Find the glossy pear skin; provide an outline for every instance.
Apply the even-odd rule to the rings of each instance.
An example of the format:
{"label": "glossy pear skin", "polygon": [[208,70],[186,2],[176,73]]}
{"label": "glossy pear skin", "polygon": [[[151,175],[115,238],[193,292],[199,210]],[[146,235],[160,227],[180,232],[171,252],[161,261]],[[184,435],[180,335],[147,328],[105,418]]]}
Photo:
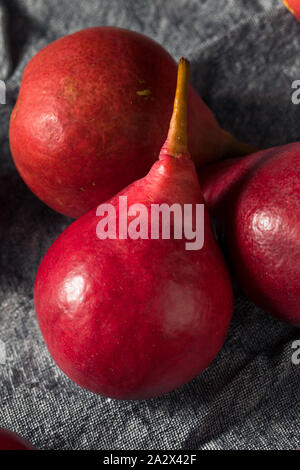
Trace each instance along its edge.
{"label": "glossy pear skin", "polygon": [[2,428],[0,428],[0,451],[3,450],[33,450],[33,446],[22,438],[16,434],[12,432]]}
{"label": "glossy pear skin", "polygon": [[294,16],[300,21],[300,4],[299,0],[283,0],[283,2],[285,5]]}
{"label": "glossy pear skin", "polygon": [[[119,399],[147,399],[167,393],[186,383],[206,368],[214,358],[224,342],[232,314],[233,303],[231,281],[222,256],[212,233],[208,213],[205,211],[205,232],[204,247],[197,251],[186,251],[184,240],[139,240],[99,240],[96,236],[96,226],[100,219],[94,209],[72,224],[55,242],[44,257],[37,274],[34,291],[36,314],[47,346],[52,356],[61,369],[74,381],[81,386],[101,395]],[[127,195],[129,205],[140,202],[149,208],[151,203],[184,204],[204,203],[193,162],[185,154],[175,158],[162,151],[160,160],[154,164],[148,175],[132,184],[109,201],[116,209],[118,217],[119,195]]]}
{"label": "glossy pear skin", "polygon": [[[156,42],[136,32],[110,27],[98,27],[84,30],[60,39],[46,47],[35,55],[25,69],[17,102],[10,119],[10,147],[15,164],[24,181],[39,198],[55,210],[69,216],[77,218],[116,194],[132,182],[146,175],[155,161],[166,137],[172,110],[177,71],[177,65],[171,56]],[[195,162],[200,164],[221,157],[225,134],[220,128],[211,112],[194,90],[190,86],[188,123],[190,151]]]}
{"label": "glossy pear skin", "polygon": [[200,174],[200,182],[204,197],[214,217],[220,237],[224,241],[239,282],[246,294],[259,306],[281,320],[300,327],[300,159],[300,143],[295,143],[284,146],[272,148],[238,160],[234,159],[207,166]]}

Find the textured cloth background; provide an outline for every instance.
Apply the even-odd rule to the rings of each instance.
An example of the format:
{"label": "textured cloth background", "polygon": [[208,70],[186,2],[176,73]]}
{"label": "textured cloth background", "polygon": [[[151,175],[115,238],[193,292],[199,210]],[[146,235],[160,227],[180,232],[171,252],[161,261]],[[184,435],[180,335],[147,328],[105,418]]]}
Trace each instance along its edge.
{"label": "textured cloth background", "polygon": [[300,25],[278,0],[127,0],[9,0],[0,3],[0,76],[7,84],[7,104],[0,107],[0,338],[6,345],[6,363],[0,365],[0,425],[18,432],[40,449],[295,449],[300,446],[299,366],[292,364],[292,342],[299,338],[299,330],[283,324],[266,315],[240,294],[236,296],[235,314],[225,346],[207,370],[192,382],[167,396],[146,402],[118,402],[97,396],[80,389],[62,374],[50,357],[43,342],[36,320],[33,305],[33,284],[37,268],[47,248],[71,221],[43,205],[26,187],[16,172],[10,156],[8,140],[9,116],[16,99],[24,66],[39,49],[61,36],[89,26],[113,25],[137,30],[157,40],[176,58],[184,55],[191,59],[193,84],[214,112],[222,126],[244,140],[263,146],[282,144],[300,139],[300,107],[291,103],[291,82],[300,78]]}

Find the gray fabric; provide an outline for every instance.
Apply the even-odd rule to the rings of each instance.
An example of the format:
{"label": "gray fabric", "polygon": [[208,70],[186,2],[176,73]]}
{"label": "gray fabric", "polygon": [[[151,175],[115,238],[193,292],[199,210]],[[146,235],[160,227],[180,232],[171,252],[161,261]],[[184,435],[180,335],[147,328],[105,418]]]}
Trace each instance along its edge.
{"label": "gray fabric", "polygon": [[35,318],[32,289],[37,268],[44,253],[70,221],[43,205],[25,186],[16,172],[10,157],[8,139],[8,120],[17,95],[24,66],[39,49],[58,37],[85,27],[97,25],[115,25],[143,32],[162,43],[176,59],[183,54],[192,60],[192,82],[215,113],[220,123],[239,137],[262,146],[281,144],[300,139],[300,107],[291,104],[291,81],[300,78],[300,25],[278,0],[127,0],[8,0],[0,5],[0,78],[7,81],[7,105],[0,105],[0,244],[0,338],[6,345],[6,362],[0,368],[0,425],[18,432],[41,449],[292,449],[300,447],[299,416],[299,366],[292,364],[292,342],[299,338],[299,331],[268,316],[239,293],[236,297],[235,314],[225,346],[207,370],[192,382],[167,396],[146,402],[118,402],[94,395],[79,388],[63,375],[51,359],[44,344]]}

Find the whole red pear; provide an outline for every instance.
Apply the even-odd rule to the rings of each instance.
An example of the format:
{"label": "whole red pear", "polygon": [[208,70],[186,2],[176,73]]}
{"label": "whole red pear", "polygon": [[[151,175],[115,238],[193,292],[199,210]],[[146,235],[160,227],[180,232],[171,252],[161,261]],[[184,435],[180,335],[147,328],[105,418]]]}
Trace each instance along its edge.
{"label": "whole red pear", "polygon": [[[69,226],[49,249],[38,270],[34,291],[35,307],[40,327],[50,353],[61,369],[76,383],[96,393],[118,399],[147,399],[167,393],[187,382],[205,369],[214,358],[224,342],[232,314],[233,303],[231,281],[222,256],[213,235],[207,211],[204,217],[204,244],[201,250],[186,250],[186,238],[155,238],[98,239],[96,233],[99,221],[96,210],[92,210]],[[189,69],[188,62],[182,59],[179,64],[178,81],[173,115],[167,140],[160,153],[159,159],[144,178],[133,183],[106,203],[116,211],[117,227],[124,214],[119,211],[120,198],[126,196],[128,208],[138,203],[147,208],[148,214],[153,204],[179,205],[181,209],[186,203],[195,209],[203,200],[194,165],[187,150],[186,109]],[[174,220],[171,219],[171,235],[174,229]],[[129,221],[135,220],[131,213]]]}
{"label": "whole red pear", "polygon": [[2,428],[0,428],[0,451],[3,450],[32,450],[33,446],[28,442],[15,433],[12,432]]}
{"label": "whole red pear", "polygon": [[[15,164],[25,182],[40,199],[57,211],[72,217],[78,217],[114,195],[133,181],[144,176],[155,161],[166,136],[172,110],[173,92],[176,82],[176,64],[170,55],[158,44],[145,36],[132,31],[109,27],[98,27],[80,31],[57,40],[43,49],[34,56],[25,69],[17,102],[11,116],[10,125],[10,147]],[[189,138],[191,154],[197,164],[217,159],[224,153],[249,153],[249,146],[239,143],[219,127],[212,113],[191,86],[189,93]]]}
{"label": "whole red pear", "polygon": [[239,282],[246,294],[259,306],[279,319],[300,327],[300,157],[300,142],[284,146],[276,147],[238,159],[234,159],[210,165],[203,169],[200,175],[200,182],[204,197],[214,217],[219,235],[224,242]]}

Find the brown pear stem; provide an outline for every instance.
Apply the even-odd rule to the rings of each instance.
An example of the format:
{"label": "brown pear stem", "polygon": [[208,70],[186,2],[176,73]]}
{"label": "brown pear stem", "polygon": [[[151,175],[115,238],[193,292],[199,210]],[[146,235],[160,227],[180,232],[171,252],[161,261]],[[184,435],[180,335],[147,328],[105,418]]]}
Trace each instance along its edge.
{"label": "brown pear stem", "polygon": [[181,58],[178,65],[177,80],[176,92],[175,97],[172,117],[170,123],[167,140],[168,144],[168,153],[173,156],[176,157],[181,154],[188,153],[187,136],[187,101],[190,76],[190,65],[188,60],[184,58]]}
{"label": "brown pear stem", "polygon": [[222,130],[223,149],[222,156],[224,158],[228,158],[239,157],[253,153],[258,151],[259,148],[249,144],[239,141],[232,136],[228,131]]}

